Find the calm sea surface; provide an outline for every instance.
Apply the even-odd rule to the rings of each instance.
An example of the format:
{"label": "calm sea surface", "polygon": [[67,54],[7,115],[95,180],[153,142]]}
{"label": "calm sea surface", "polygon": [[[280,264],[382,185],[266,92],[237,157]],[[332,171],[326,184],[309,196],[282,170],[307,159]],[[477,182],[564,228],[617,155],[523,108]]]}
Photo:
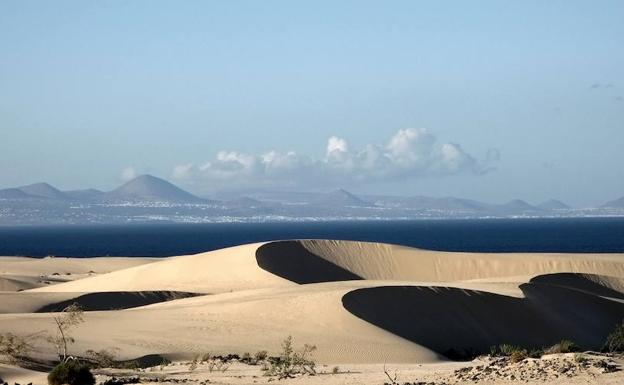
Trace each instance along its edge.
{"label": "calm sea surface", "polygon": [[0,227],[0,255],[56,256],[99,256],[103,255],[140,256],[168,256],[202,252],[251,242],[280,239],[307,238],[325,238],[385,242],[437,250],[458,251],[511,252],[624,252],[624,218],[583,218],[579,219],[515,219],[411,221],[390,222],[386,221],[305,223],[174,224],[96,226]]}

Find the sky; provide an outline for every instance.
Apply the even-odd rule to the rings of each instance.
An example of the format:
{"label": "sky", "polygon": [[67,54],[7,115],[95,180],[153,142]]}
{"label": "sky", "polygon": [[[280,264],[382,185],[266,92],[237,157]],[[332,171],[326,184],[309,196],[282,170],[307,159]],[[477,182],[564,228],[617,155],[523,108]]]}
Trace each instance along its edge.
{"label": "sky", "polygon": [[467,197],[497,203],[520,197],[534,204],[553,197],[582,208],[624,196],[624,1],[309,1],[3,1],[0,9],[0,188],[45,181],[61,189],[93,187],[107,191],[138,174],[152,173],[200,195],[246,190],[328,191],[339,187],[358,193]]}

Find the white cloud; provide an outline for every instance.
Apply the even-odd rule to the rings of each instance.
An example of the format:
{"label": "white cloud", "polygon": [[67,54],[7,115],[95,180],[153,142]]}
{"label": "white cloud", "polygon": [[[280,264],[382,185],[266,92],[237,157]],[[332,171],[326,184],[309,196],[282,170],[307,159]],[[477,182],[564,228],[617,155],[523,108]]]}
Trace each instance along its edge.
{"label": "white cloud", "polygon": [[132,167],[125,167],[121,172],[120,176],[121,180],[126,181],[128,181],[137,177],[137,173],[135,169]]}
{"label": "white cloud", "polygon": [[174,168],[172,174],[174,178],[196,184],[205,183],[213,188],[262,187],[282,188],[287,187],[325,186],[330,187],[338,185],[396,180],[401,178],[410,179],[426,177],[454,175],[462,173],[483,174],[493,169],[491,163],[496,162],[500,156],[496,150],[491,150],[483,161],[479,161],[456,143],[438,143],[436,137],[425,129],[408,128],[400,130],[390,138],[385,145],[370,144],[354,151],[345,139],[332,135],[328,140],[323,157],[315,159],[292,151],[284,152],[272,150],[260,155],[245,154],[235,151],[219,151],[214,159],[202,165],[186,164],[179,165]]}

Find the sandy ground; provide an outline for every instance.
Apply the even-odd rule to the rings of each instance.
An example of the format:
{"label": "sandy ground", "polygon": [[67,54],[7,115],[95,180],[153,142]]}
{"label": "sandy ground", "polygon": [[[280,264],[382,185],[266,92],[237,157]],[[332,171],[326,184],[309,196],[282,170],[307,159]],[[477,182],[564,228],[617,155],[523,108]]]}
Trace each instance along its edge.
{"label": "sandy ground", "polygon": [[[223,373],[200,366],[191,372],[186,363],[198,354],[228,355],[265,350],[278,356],[282,340],[291,334],[297,347],[307,343],[317,345],[314,357],[324,374],[285,380],[292,383],[381,384],[388,380],[383,371],[384,363],[400,382],[474,383],[473,379],[456,377],[454,370],[480,362],[450,362],[448,357],[459,352],[487,352],[492,345],[508,343],[537,347],[550,345],[568,338],[587,350],[598,350],[613,327],[624,319],[624,254],[501,254],[436,252],[378,243],[308,240],[250,244],[194,255],[157,259],[135,258],[48,258],[0,257],[0,332],[28,336],[35,349],[32,356],[40,360],[55,360],[55,350],[44,338],[54,332],[53,313],[76,301],[85,309],[85,321],[71,332],[77,343],[70,345],[70,354],[83,355],[86,350],[114,349],[118,359],[130,359],[157,353],[174,361],[174,365],[153,368],[140,373],[146,381],[165,378],[198,382],[250,384],[270,381],[258,367],[235,362]],[[522,365],[497,369],[507,377],[476,378],[479,383],[533,382],[538,383],[624,383],[622,372],[602,373],[598,367],[560,369],[575,375],[556,373],[552,376],[521,377],[534,369]],[[10,382],[45,383],[45,374],[6,365],[0,367],[0,378]],[[575,359],[563,355],[542,370],[548,372]],[[98,380],[104,380],[111,370],[102,372]],[[336,365],[340,368],[337,374],[330,374]]]}

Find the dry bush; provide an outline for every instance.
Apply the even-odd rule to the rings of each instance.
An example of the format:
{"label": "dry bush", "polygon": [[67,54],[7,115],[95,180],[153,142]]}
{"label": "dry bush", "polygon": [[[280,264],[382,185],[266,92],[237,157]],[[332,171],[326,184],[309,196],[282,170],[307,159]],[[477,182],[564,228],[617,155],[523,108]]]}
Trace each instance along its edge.
{"label": "dry bush", "polygon": [[292,336],[288,336],[282,343],[282,351],[279,357],[272,357],[269,361],[268,370],[266,371],[266,375],[271,376],[276,376],[280,379],[289,378],[293,377],[297,374],[301,374],[316,375],[315,363],[311,358],[312,353],[316,350],[316,346],[305,344],[303,348],[296,352],[293,347]]}
{"label": "dry bush", "polygon": [[561,340],[560,342],[551,346],[544,350],[544,354],[549,354],[566,353],[575,352],[579,350],[578,346],[573,342],[569,340]]}
{"label": "dry bush", "polygon": [[29,338],[20,336],[10,333],[6,333],[4,334],[0,334],[0,356],[5,356],[9,364],[16,364],[22,362],[27,359],[30,353],[33,349],[32,345],[28,341]]}
{"label": "dry bush", "polygon": [[115,358],[115,352],[120,349],[115,348],[111,350],[104,349],[96,351],[90,349],[85,352],[86,356],[86,360],[95,368],[109,368],[114,367],[116,363]]}
{"label": "dry bush", "polygon": [[519,349],[521,350],[516,350],[511,353],[509,357],[510,361],[510,362],[515,363],[521,362],[522,361],[528,357],[528,352],[523,349]]}
{"label": "dry bush", "polygon": [[603,346],[602,351],[611,353],[616,352],[624,352],[624,320],[621,324],[617,325],[614,330],[610,333],[605,342]]}
{"label": "dry bush", "polygon": [[63,311],[53,316],[53,320],[56,326],[55,335],[48,337],[48,341],[54,345],[60,360],[63,361],[67,360],[68,344],[76,342],[74,339],[69,333],[71,329],[84,321],[82,308],[76,303],[75,303],[65,308]]}

